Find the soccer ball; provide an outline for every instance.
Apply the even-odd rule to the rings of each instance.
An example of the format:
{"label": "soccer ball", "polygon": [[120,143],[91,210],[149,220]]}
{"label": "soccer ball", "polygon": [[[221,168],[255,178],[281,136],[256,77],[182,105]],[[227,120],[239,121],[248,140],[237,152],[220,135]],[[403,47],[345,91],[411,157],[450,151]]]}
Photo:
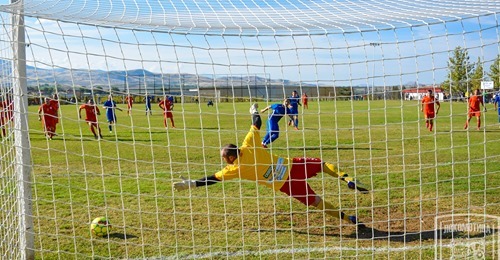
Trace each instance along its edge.
{"label": "soccer ball", "polygon": [[107,236],[109,233],[112,227],[109,221],[106,217],[96,217],[92,222],[90,226],[90,230],[92,235],[95,235],[100,237]]}

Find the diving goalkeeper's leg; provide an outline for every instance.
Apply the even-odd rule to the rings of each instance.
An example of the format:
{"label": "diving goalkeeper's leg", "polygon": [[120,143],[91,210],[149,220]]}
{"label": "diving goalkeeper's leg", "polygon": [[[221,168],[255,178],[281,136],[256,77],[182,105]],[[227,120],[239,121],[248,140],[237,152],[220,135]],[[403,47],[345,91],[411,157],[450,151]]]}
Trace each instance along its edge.
{"label": "diving goalkeeper's leg", "polygon": [[337,170],[335,166],[331,163],[325,162],[323,165],[323,172],[328,174],[334,177],[339,178],[347,183],[349,188],[352,189],[356,189],[362,193],[368,193],[369,190],[368,190],[367,186],[358,181],[353,178],[348,176],[349,175],[345,173]]}
{"label": "diving goalkeeper's leg", "polygon": [[358,228],[365,228],[366,226],[362,223],[357,220],[356,216],[349,216],[342,212],[336,209],[333,205],[328,202],[324,201],[320,196],[316,196],[315,202],[314,202],[313,206],[314,206],[320,210],[322,210],[327,214],[334,217],[347,221],[353,224],[357,225]]}

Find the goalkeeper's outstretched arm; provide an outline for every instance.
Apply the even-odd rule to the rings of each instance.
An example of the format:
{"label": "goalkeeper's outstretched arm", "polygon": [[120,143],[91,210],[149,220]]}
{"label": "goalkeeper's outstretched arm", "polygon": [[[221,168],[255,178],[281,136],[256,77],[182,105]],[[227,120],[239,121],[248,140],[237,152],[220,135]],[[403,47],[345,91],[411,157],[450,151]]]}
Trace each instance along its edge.
{"label": "goalkeeper's outstretched arm", "polygon": [[212,185],[222,181],[215,177],[215,175],[211,175],[213,176],[209,176],[196,180],[192,180],[186,179],[182,176],[180,177],[182,180],[173,184],[174,188],[176,191],[180,191],[197,187],[204,186]]}

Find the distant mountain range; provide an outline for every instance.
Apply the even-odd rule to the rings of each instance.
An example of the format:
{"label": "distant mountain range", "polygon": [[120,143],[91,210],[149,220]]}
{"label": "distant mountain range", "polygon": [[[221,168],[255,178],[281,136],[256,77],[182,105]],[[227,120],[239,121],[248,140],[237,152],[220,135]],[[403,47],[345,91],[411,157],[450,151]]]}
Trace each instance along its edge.
{"label": "distant mountain range", "polygon": [[155,73],[142,69],[123,71],[85,70],[77,69],[67,69],[63,68],[51,69],[42,69],[31,66],[27,66],[28,86],[39,86],[44,85],[53,86],[56,84],[60,87],[65,88],[69,88],[73,86],[88,88],[93,87],[114,87],[120,89],[144,89],[147,84],[149,89],[166,87],[164,88],[177,89],[181,86],[186,89],[193,88],[213,88],[213,86],[221,87],[244,86],[282,85],[289,86],[316,86],[313,84],[302,83],[288,80],[274,79],[251,75],[221,76],[214,77],[210,75],[180,74],[165,74]]}
{"label": "distant mountain range", "polygon": [[[300,87],[309,88],[316,87],[317,84],[294,81],[283,79],[272,79],[257,75],[223,75],[215,76],[211,75],[179,74],[170,73],[166,74],[155,73],[144,69],[138,69],[123,71],[90,70],[61,68],[47,69],[31,66],[27,66],[28,87],[43,88],[51,88],[57,84],[59,90],[78,88],[82,88],[87,89],[94,88],[106,90],[110,88],[120,91],[140,92],[145,92],[146,85],[148,90],[155,90],[167,89],[173,91],[181,89],[186,90],[199,88],[202,89],[213,89],[214,85],[220,88],[245,88],[249,87],[262,88],[263,86],[280,88],[284,85],[286,87]],[[12,65],[10,61],[0,59],[0,67],[1,71],[10,71]],[[404,85],[410,88],[417,86],[417,82],[409,82]],[[367,85],[360,85],[354,87],[363,88],[367,88]],[[423,84],[418,84],[418,86],[424,86]],[[332,87],[326,85],[323,87]]]}

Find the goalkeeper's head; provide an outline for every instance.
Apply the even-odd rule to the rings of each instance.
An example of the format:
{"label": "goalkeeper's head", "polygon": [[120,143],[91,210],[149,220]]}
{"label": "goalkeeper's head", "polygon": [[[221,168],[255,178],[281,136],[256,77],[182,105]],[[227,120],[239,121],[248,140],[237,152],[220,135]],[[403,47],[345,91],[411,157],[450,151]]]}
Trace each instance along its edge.
{"label": "goalkeeper's head", "polygon": [[234,162],[238,157],[240,153],[240,149],[235,145],[233,144],[228,144],[221,148],[221,156],[227,164],[233,164]]}

